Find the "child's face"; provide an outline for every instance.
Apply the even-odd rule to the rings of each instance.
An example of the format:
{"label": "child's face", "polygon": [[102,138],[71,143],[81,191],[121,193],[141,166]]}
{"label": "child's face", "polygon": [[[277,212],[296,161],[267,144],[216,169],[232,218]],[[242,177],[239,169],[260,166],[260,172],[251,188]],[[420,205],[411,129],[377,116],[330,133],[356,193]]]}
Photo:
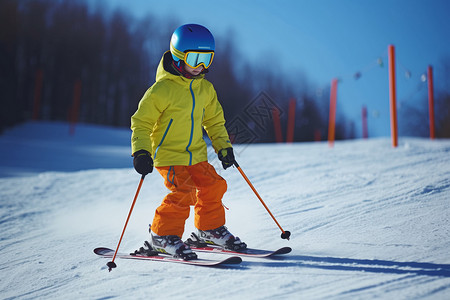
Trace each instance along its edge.
{"label": "child's face", "polygon": [[192,75],[195,76],[199,75],[203,70],[203,66],[201,64],[200,66],[196,68],[192,68],[188,66],[185,63],[184,66],[185,71],[186,71]]}

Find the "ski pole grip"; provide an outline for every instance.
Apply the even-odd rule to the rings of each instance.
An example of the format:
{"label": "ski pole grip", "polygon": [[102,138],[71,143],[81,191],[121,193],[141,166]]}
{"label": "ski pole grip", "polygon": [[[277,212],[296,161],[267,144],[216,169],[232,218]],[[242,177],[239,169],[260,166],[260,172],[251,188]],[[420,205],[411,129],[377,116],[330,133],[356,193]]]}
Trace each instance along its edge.
{"label": "ski pole grip", "polygon": [[239,165],[235,159],[234,164],[236,167],[237,168],[239,168]]}

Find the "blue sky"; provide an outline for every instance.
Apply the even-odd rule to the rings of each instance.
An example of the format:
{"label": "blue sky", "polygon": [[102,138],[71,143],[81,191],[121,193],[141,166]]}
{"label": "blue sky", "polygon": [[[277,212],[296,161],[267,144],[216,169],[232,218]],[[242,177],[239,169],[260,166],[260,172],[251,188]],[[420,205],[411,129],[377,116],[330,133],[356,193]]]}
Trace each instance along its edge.
{"label": "blue sky", "polygon": [[[450,1],[444,0],[283,0],[276,1],[270,0],[255,1],[245,0],[209,1],[99,0],[91,0],[114,8],[122,7],[139,18],[149,13],[160,18],[172,16],[181,23],[197,23],[205,25],[217,36],[222,36],[231,30],[241,55],[246,61],[261,63],[269,59],[278,63],[269,67],[284,71],[287,77],[293,70],[303,72],[311,88],[318,90],[328,88],[333,77],[339,78],[338,91],[338,114],[343,113],[351,121],[355,121],[357,138],[361,136],[361,107],[366,104],[369,112],[369,136],[390,136],[387,47],[392,43],[396,49],[396,70],[398,115],[404,105],[424,105],[427,95],[426,83],[421,82],[421,75],[425,73],[428,65],[432,65],[434,69],[435,88],[448,89],[438,81],[443,72],[442,61],[450,61]],[[356,81],[353,75],[361,71],[361,77]],[[376,62],[380,57],[383,62],[383,68]],[[405,76],[407,70],[411,75],[410,79]]]}

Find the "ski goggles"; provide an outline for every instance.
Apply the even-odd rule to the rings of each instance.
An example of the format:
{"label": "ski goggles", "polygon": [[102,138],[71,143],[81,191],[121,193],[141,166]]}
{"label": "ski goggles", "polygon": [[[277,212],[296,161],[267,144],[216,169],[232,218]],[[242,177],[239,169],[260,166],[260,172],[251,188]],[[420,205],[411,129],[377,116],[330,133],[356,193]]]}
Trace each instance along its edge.
{"label": "ski goggles", "polygon": [[184,58],[184,62],[190,67],[194,69],[200,67],[198,66],[203,65],[205,69],[209,68],[212,62],[214,57],[214,53],[213,51],[207,52],[188,51],[187,53],[186,51]]}

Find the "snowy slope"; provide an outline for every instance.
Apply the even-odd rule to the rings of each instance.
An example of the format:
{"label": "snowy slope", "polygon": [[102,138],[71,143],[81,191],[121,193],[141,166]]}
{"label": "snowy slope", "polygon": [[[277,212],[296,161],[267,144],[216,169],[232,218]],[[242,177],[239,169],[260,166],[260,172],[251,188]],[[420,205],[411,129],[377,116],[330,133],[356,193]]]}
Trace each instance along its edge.
{"label": "snowy slope", "polygon": [[[283,259],[245,259],[240,267],[220,269],[138,261],[116,260],[118,267],[109,273],[105,265],[108,260],[96,257],[91,250],[99,245],[115,248],[141,176],[132,169],[128,130],[79,125],[74,136],[68,136],[68,125],[59,123],[28,123],[12,129],[0,136],[0,290],[2,299],[190,299],[198,296],[231,299],[450,299],[450,141],[407,138],[400,139],[400,147],[393,149],[388,138],[338,142],[332,150],[324,143],[318,143],[236,146],[238,161],[284,229],[292,232],[291,241],[282,240],[278,228],[236,170],[217,170],[228,182],[229,189],[224,199],[227,208],[227,224],[230,230],[253,247],[272,248],[291,245],[293,253]],[[166,191],[158,174],[154,173],[146,177],[121,247],[122,252],[134,251],[148,237],[147,226]],[[186,225],[185,239],[194,228],[190,218]],[[212,163],[217,165],[217,160],[211,155]]]}

